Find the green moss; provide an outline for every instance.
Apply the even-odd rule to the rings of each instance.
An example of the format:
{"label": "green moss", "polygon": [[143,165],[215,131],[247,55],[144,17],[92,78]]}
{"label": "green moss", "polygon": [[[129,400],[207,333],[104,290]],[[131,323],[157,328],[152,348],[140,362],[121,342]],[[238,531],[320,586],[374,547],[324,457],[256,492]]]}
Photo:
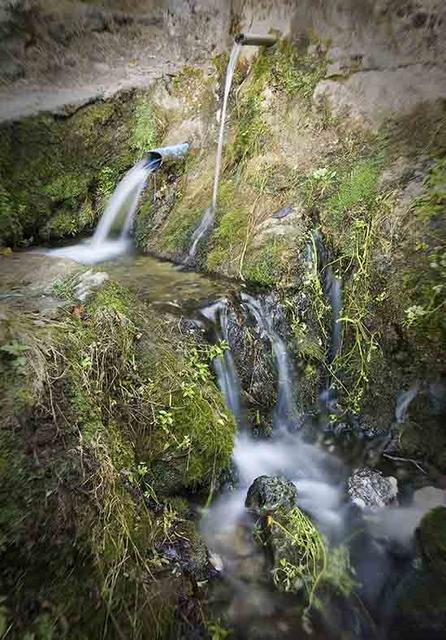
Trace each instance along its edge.
{"label": "green moss", "polygon": [[245,261],[243,268],[243,275],[246,279],[259,284],[269,286],[277,285],[277,283],[284,283],[287,279],[287,275],[293,266],[289,253],[290,247],[288,242],[281,238],[273,238],[266,241],[261,247],[259,251],[252,252]]}
{"label": "green moss", "polygon": [[381,169],[381,163],[375,158],[369,159],[360,160],[353,165],[348,172],[340,176],[338,186],[336,192],[328,199],[327,206],[328,211],[331,216],[331,222],[335,229],[339,229],[344,224],[349,224],[354,216],[361,218],[363,213],[366,215],[374,205],[377,192],[378,180]]}
{"label": "green moss", "polygon": [[220,182],[219,201],[216,228],[210,239],[210,246],[206,264],[208,270],[228,272],[231,262],[238,270],[246,237],[248,221],[248,211],[235,182],[230,180]]}
{"label": "green moss", "polygon": [[406,266],[405,285],[411,303],[405,310],[407,325],[416,333],[428,333],[429,337],[441,341],[446,334],[446,327],[444,309],[446,302],[446,229],[443,218],[446,201],[446,162],[442,159],[438,159],[433,163],[424,183],[424,194],[415,201],[413,208],[413,214],[415,221],[415,229],[409,239],[412,250],[411,262]]}
{"label": "green moss", "polygon": [[[82,317],[62,313],[56,324],[35,327],[26,316],[8,321],[4,348],[0,354],[3,409],[0,433],[0,573],[8,595],[5,607],[6,625],[13,623],[12,638],[54,627],[57,637],[84,638],[113,635],[115,624],[128,637],[164,636],[174,623],[176,587],[165,592],[155,577],[164,565],[155,563],[155,546],[176,535],[179,520],[171,507],[163,507],[146,478],[151,470],[164,463],[176,471],[179,489],[189,486],[210,486],[230,460],[235,427],[209,372],[209,355],[181,342],[174,323],[164,322],[123,289],[110,282],[84,307]],[[26,404],[17,402],[18,393],[12,390],[22,387]],[[147,507],[146,500],[159,505],[156,514]],[[162,408],[173,420],[161,421]],[[73,283],[64,285],[69,298]],[[41,606],[43,601],[51,603],[50,609]]]}
{"label": "green moss", "polygon": [[162,133],[162,120],[154,111],[150,94],[128,93],[114,99],[85,106],[69,116],[63,118],[46,115],[27,118],[12,124],[5,124],[0,127],[0,141],[2,148],[0,163],[0,181],[2,185],[0,207],[3,244],[16,245],[38,240],[77,234],[91,226],[102,212],[119,179],[145,151],[155,146]]}
{"label": "green moss", "polygon": [[146,152],[156,147],[159,136],[159,125],[153,107],[150,102],[149,96],[147,95],[138,99],[134,108],[134,122],[131,137],[131,146],[140,154]]}
{"label": "green moss", "polygon": [[209,206],[211,201],[212,183],[213,173],[211,168],[202,166],[200,157],[197,161],[193,159],[187,164],[176,201],[170,212],[166,222],[160,230],[158,236],[152,240],[155,247],[170,256],[175,257],[186,254],[189,250],[193,233],[205,211]]}
{"label": "green moss", "polygon": [[328,590],[335,593],[349,596],[355,587],[355,583],[347,549],[343,547],[329,549],[323,537],[305,513],[296,507],[288,511],[280,512],[270,519],[268,524],[271,528],[270,534],[272,541],[275,565],[273,571],[273,579],[276,586],[283,591],[303,592],[307,610],[313,606],[323,608],[320,598],[321,591]]}
{"label": "green moss", "polygon": [[10,243],[10,244],[15,245],[21,240],[23,231],[20,220],[20,214],[24,206],[14,201],[9,192],[0,183],[0,246]]}

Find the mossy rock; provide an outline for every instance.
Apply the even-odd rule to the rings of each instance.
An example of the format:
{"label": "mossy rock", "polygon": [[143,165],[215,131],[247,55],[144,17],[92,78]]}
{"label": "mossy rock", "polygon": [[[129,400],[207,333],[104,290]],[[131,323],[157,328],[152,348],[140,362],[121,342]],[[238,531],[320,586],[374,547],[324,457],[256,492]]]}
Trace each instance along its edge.
{"label": "mossy rock", "polygon": [[428,569],[440,577],[446,583],[446,507],[439,506],[426,513],[422,519],[416,533],[417,544],[423,561]]}
{"label": "mossy rock", "polygon": [[261,476],[256,478],[249,488],[245,502],[245,506],[251,511],[261,516],[269,515],[281,510],[285,510],[294,508],[297,498],[297,490],[294,484],[285,478],[277,476],[270,477],[266,476]]}

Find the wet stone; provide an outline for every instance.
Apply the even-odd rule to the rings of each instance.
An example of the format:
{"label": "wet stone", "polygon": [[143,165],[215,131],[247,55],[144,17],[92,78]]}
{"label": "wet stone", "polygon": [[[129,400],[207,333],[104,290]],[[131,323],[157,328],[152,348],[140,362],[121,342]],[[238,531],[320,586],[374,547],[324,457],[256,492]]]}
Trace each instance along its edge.
{"label": "wet stone", "polygon": [[293,213],[294,209],[292,206],[285,206],[275,211],[271,216],[272,218],[277,219],[281,219],[286,217],[292,213]]}
{"label": "wet stone", "polygon": [[391,476],[386,477],[378,471],[364,467],[355,470],[348,480],[347,487],[348,494],[354,504],[363,510],[383,507],[396,501],[398,493],[397,479]]}
{"label": "wet stone", "polygon": [[282,509],[289,510],[295,507],[297,498],[297,490],[294,484],[285,478],[280,476],[274,476],[270,477],[265,475],[255,479],[248,491],[245,506],[251,511],[262,517]]}
{"label": "wet stone", "polygon": [[80,276],[79,281],[75,288],[75,297],[79,300],[83,302],[89,298],[93,293],[93,292],[102,287],[109,278],[108,272],[93,272],[92,270],[88,270]]}

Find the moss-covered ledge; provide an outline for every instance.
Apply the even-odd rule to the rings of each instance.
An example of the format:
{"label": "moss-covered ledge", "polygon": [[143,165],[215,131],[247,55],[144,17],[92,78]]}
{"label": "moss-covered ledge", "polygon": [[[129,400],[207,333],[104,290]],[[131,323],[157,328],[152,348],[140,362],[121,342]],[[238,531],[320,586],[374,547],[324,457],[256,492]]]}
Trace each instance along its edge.
{"label": "moss-covered ledge", "polygon": [[[207,556],[186,504],[174,494],[201,490],[206,497],[230,461],[235,427],[209,371],[209,353],[182,339],[174,322],[158,317],[126,291],[109,281],[84,307],[71,298],[72,278],[62,286],[58,284],[57,293],[66,297],[66,305],[53,320],[38,319],[35,314],[4,312],[0,325],[2,347],[0,351],[2,414],[0,431],[0,626],[11,638],[36,637],[88,638],[97,637],[167,637],[178,621],[174,616],[178,600],[206,570]],[[166,545],[179,548],[175,578],[162,552]],[[174,484],[160,472],[168,466]]]}

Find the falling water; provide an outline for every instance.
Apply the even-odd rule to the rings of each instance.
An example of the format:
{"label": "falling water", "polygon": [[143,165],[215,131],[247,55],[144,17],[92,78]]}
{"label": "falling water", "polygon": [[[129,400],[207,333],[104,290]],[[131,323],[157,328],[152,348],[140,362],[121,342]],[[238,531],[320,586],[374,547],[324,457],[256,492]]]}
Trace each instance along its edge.
{"label": "falling water", "polygon": [[205,212],[199,224],[192,237],[192,244],[189,253],[189,259],[194,259],[199,242],[211,228],[214,221],[217,202],[218,189],[221,166],[224,137],[227,106],[233,77],[242,44],[235,42],[231,51],[226,73],[223,102],[220,119],[220,125],[217,149],[215,171],[211,206]]}
{"label": "falling water", "polygon": [[210,207],[206,209],[206,210],[192,236],[192,243],[191,247],[189,251],[188,258],[191,259],[195,257],[199,242],[200,242],[203,237],[211,228],[213,224],[214,220],[214,210]]}
{"label": "falling water", "polygon": [[[242,294],[242,300],[264,334],[270,340],[278,372],[277,390],[278,396],[275,420],[278,427],[270,439],[253,438],[247,429],[242,429],[236,439],[233,455],[233,461],[237,476],[237,486],[234,491],[223,493],[214,503],[202,520],[203,533],[212,552],[220,556],[228,579],[233,580],[236,596],[240,601],[248,596],[235,577],[242,569],[243,560],[237,541],[244,518],[246,493],[251,483],[260,475],[284,475],[293,480],[298,489],[299,505],[310,513],[327,536],[339,538],[343,530],[342,484],[344,479],[343,466],[337,459],[303,440],[299,433],[290,433],[284,426],[288,428],[292,422],[291,418],[294,414],[293,389],[289,358],[285,344],[274,329],[270,317],[260,301],[249,295]],[[228,406],[240,423],[240,385],[229,349],[223,358],[214,361],[219,385]],[[221,301],[201,312],[219,326],[218,334],[228,341],[228,307],[226,301]]]}
{"label": "falling water", "polygon": [[278,379],[278,398],[275,413],[275,425],[279,428],[284,428],[291,429],[295,424],[295,406],[293,398],[293,384],[292,379],[291,366],[286,345],[274,329],[272,323],[271,318],[267,310],[263,309],[260,302],[248,294],[242,294],[242,299],[251,313],[254,317],[260,329],[270,341],[277,369]]}
{"label": "falling water", "polygon": [[120,239],[127,239],[139,200],[149,174],[155,169],[157,165],[142,161],[132,168],[124,177],[115,190],[100,220],[91,240],[92,247],[97,247],[104,243],[110,235],[114,224],[124,207],[128,210],[120,235]]}
{"label": "falling water", "polygon": [[[213,364],[217,378],[218,385],[229,409],[235,418],[239,426],[242,426],[240,391],[240,387],[231,351],[226,348],[223,355],[214,359]],[[213,322],[216,327],[217,337],[229,346],[228,321],[228,302],[224,299],[200,311],[205,317]]]}
{"label": "falling water", "polygon": [[212,198],[212,209],[215,211],[217,203],[217,198],[222,156],[226,115],[227,106],[232,80],[239,55],[241,47],[240,43],[234,43],[230,56],[226,74],[224,94],[220,123],[220,127],[217,150],[216,163]]}
{"label": "falling water", "polygon": [[[149,175],[159,167],[161,158],[157,158],[141,161],[128,171],[118,185],[108,203],[104,212],[92,237],[84,242],[73,246],[60,248],[50,251],[51,255],[62,257],[86,264],[92,264],[116,257],[123,254],[130,248],[130,233],[139,201]],[[125,217],[118,237],[113,237],[113,230],[124,213]]]}
{"label": "falling water", "polygon": [[341,279],[334,275],[333,270],[329,262],[329,255],[327,250],[324,245],[322,237],[318,229],[313,231],[311,244],[308,246],[309,260],[311,269],[316,269],[320,276],[322,288],[325,296],[330,304],[331,314],[331,339],[327,356],[327,360],[329,364],[334,360],[336,356],[340,351],[342,344],[342,324],[340,321],[342,306],[342,284]]}

